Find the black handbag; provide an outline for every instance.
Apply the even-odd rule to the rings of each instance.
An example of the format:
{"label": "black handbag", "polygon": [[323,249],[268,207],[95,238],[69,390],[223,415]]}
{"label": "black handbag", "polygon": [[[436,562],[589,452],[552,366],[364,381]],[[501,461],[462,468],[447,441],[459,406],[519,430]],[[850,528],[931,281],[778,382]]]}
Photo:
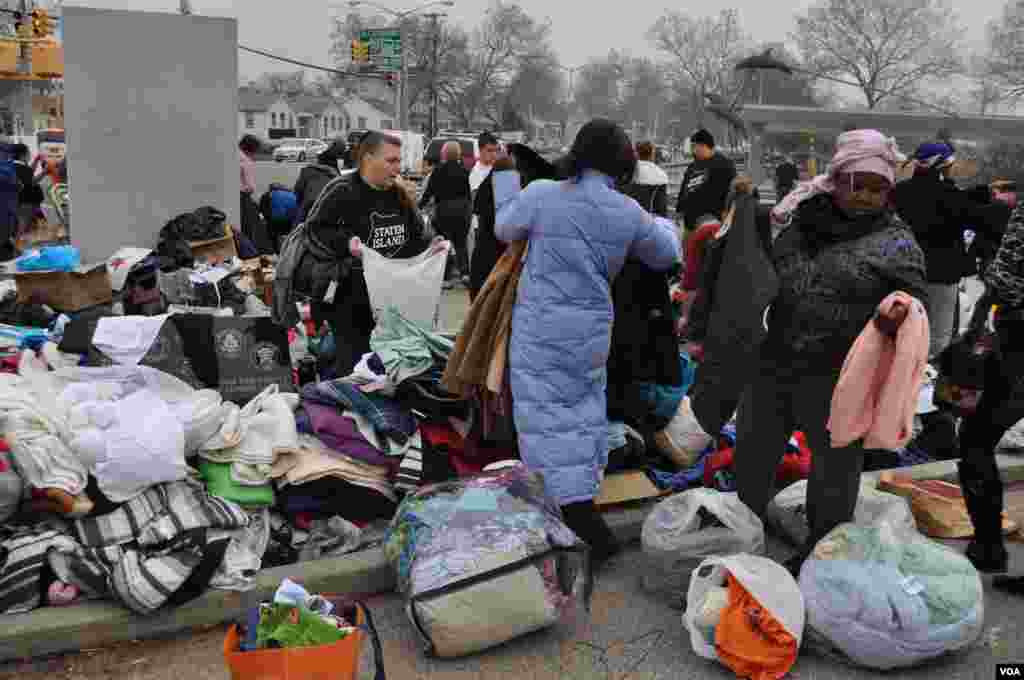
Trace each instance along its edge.
{"label": "black handbag", "polygon": [[[936,381],[933,400],[934,406],[950,411],[962,417],[972,415],[976,412],[985,390],[986,376],[990,374],[993,363],[999,360],[999,336],[987,323],[987,315],[975,314],[967,331],[942,352],[938,359],[939,376]],[[983,296],[977,305],[987,305],[987,296]]]}

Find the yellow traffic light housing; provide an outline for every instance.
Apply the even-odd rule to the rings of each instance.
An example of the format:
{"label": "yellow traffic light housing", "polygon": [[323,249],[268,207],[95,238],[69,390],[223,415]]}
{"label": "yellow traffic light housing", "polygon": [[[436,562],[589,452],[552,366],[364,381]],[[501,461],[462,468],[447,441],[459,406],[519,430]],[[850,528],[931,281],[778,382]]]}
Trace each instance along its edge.
{"label": "yellow traffic light housing", "polygon": [[368,62],[369,56],[369,44],[358,39],[353,39],[351,42],[351,55],[353,63],[364,64]]}
{"label": "yellow traffic light housing", "polygon": [[31,24],[32,34],[38,38],[43,38],[52,34],[54,29],[54,21],[49,15],[48,11],[44,9],[33,9],[31,13]]}

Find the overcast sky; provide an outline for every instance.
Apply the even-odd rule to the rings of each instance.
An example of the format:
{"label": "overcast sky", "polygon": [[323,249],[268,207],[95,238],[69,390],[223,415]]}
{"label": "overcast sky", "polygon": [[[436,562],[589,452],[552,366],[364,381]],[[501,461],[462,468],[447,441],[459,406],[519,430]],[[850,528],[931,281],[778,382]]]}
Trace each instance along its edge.
{"label": "overcast sky", "polygon": [[[645,37],[646,30],[668,6],[696,16],[715,13],[724,8],[738,8],[745,29],[758,41],[783,41],[793,26],[793,12],[810,4],[810,0],[792,0],[789,4],[773,0],[631,0],[604,3],[593,0],[519,0],[518,4],[537,19],[547,19],[551,22],[553,39],[563,65],[572,67],[582,65],[589,58],[602,56],[613,48],[626,50],[638,56],[655,56]],[[242,44],[311,63],[331,65],[329,57],[331,17],[343,15],[348,8],[347,0],[290,0],[286,3],[260,0],[192,0],[193,13],[203,15],[236,17],[239,23],[239,40]],[[1000,14],[1006,0],[952,0],[972,41],[981,41],[985,23]],[[65,4],[106,8],[178,12],[179,0],[66,0]],[[489,0],[456,0],[456,5],[447,11],[450,20],[469,28],[479,23]],[[240,54],[240,69],[242,78],[254,77],[265,71],[290,70],[289,65],[246,54]],[[412,0],[379,0],[380,4],[399,10],[413,8],[423,3]]]}

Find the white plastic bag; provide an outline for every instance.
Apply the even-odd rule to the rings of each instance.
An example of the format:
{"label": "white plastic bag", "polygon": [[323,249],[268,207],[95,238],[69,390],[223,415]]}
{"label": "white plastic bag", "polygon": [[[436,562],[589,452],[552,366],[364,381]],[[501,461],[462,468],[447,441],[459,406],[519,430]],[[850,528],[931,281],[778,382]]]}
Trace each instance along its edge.
{"label": "white plastic bag", "polygon": [[702,610],[709,591],[726,586],[727,576],[730,572],[749,594],[755,598],[796,641],[798,649],[802,641],[805,622],[804,600],[799,587],[785,567],[770,559],[756,555],[740,554],[730,556],[712,557],[703,561],[692,573],[687,594],[687,608],[683,615],[683,622],[690,635],[694,651],[703,658],[714,660],[719,659],[713,639],[709,639],[706,622],[701,620]]}
{"label": "white plastic bag", "polygon": [[[876,526],[886,522],[894,526],[916,531],[916,522],[906,499],[887,492],[881,491],[868,484],[862,482],[853,518],[855,524],[867,526]],[[768,524],[782,532],[785,537],[795,545],[802,546],[806,543],[808,536],[806,513],[807,480],[799,480],[779,492],[767,507],[765,519]]]}
{"label": "white plastic bag", "polygon": [[430,249],[412,258],[398,259],[389,259],[364,244],[363,249],[363,271],[375,317],[383,310],[391,306],[396,307],[402,316],[427,330],[436,330],[438,324],[444,272],[448,254],[448,249],[432,254]]}
{"label": "white plastic bag", "polygon": [[819,542],[801,570],[799,583],[807,609],[808,643],[828,645],[822,651],[838,654],[857,665],[880,670],[909,667],[974,644],[984,628],[984,594],[979,573],[964,556],[911,530],[884,523],[878,526],[840,525]]}
{"label": "white plastic bag", "polygon": [[655,434],[655,442],[660,451],[682,470],[694,465],[705,448],[715,440],[703,430],[692,411],[689,397],[684,397],[673,419],[665,429]]}
{"label": "white plastic bag", "polygon": [[766,547],[762,521],[738,498],[737,493],[723,493],[713,489],[694,488],[672,496],[660,502],[645,520],[642,531],[642,540],[645,562],[642,584],[647,592],[665,595],[671,600],[677,600],[684,592],[692,570],[709,556],[745,553],[762,553]]}

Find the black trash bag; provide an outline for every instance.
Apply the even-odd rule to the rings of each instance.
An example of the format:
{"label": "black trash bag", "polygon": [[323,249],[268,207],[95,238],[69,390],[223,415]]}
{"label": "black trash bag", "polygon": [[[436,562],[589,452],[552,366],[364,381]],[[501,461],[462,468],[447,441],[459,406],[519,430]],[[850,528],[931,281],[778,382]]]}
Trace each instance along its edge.
{"label": "black trash bag", "polygon": [[169,221],[160,232],[156,254],[160,257],[160,267],[162,271],[171,271],[181,268],[191,268],[194,264],[190,242],[213,240],[225,237],[226,215],[217,209],[207,206],[188,213],[181,214]]}

